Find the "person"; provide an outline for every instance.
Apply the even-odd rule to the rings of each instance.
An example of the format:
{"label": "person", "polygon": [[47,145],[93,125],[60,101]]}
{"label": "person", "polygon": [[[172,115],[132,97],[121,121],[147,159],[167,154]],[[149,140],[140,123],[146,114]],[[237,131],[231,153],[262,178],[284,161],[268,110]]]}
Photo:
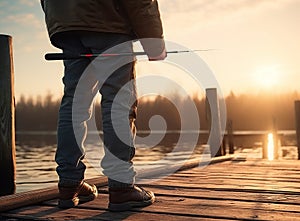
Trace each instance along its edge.
{"label": "person", "polygon": [[[150,61],[163,60],[167,55],[164,41],[162,23],[157,0],[45,0],[41,0],[42,8],[45,14],[45,20],[50,40],[53,45],[62,50],[64,54],[95,53],[102,53],[110,48],[129,41],[131,45],[125,49],[132,50],[132,41],[139,39]],[[114,100],[121,88],[129,82],[133,82],[129,93],[125,95],[136,101],[134,59],[113,72],[100,87],[103,133],[104,137],[105,155],[101,163],[104,174],[108,177],[109,199],[108,209],[112,211],[122,211],[137,207],[142,207],[152,204],[155,200],[154,193],[135,185],[135,170],[132,162],[135,152],[134,144],[135,128],[134,124],[137,108],[137,102],[128,102],[123,110],[123,119],[120,119],[119,124],[124,124],[121,133],[130,133],[128,142],[123,142],[114,130],[111,114]],[[63,79],[64,91],[59,111],[57,135],[57,148],[55,158],[57,165],[59,197],[58,206],[62,208],[69,208],[77,206],[81,202],[93,201],[97,196],[97,187],[84,182],[84,174],[86,166],[83,162],[85,154],[83,145],[86,135],[86,122],[90,117],[90,110],[88,106],[83,110],[83,120],[76,123],[72,117],[72,108],[76,89],[83,74],[88,67],[93,62],[94,58],[83,58],[71,60],[64,60],[64,75]],[[90,90],[86,90],[79,103],[86,100],[84,96],[93,96],[92,87]],[[83,136],[76,137],[74,130],[78,125],[83,131]],[[111,154],[126,164],[119,165],[107,155]],[[149,44],[145,39],[157,39]],[[126,181],[117,177],[126,177]]]}

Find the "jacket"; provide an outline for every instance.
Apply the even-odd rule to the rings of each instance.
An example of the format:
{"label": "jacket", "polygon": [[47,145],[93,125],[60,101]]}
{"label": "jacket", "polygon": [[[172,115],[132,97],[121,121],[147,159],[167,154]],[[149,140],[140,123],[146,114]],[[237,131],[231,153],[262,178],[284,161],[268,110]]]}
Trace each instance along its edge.
{"label": "jacket", "polygon": [[45,19],[48,31],[51,41],[55,46],[55,37],[60,33],[68,31],[84,31],[107,32],[114,33],[129,34],[138,38],[163,38],[163,31],[157,0],[41,0],[42,7],[45,13]]}

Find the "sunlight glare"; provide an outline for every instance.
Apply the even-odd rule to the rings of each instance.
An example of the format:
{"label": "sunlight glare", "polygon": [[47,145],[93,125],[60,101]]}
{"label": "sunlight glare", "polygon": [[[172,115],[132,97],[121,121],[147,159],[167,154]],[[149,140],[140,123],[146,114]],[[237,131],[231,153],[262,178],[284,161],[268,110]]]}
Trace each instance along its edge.
{"label": "sunlight glare", "polygon": [[264,89],[269,89],[279,84],[281,76],[280,65],[275,64],[277,65],[264,66],[259,68],[254,72],[254,76],[256,84]]}

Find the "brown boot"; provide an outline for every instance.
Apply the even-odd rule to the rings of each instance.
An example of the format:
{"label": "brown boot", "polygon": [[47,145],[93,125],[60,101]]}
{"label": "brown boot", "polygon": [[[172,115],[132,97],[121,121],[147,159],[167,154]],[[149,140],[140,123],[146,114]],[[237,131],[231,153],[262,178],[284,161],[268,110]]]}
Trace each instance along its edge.
{"label": "brown boot", "polygon": [[58,207],[63,208],[70,208],[75,207],[80,203],[91,201],[95,199],[98,195],[98,193],[97,189],[95,185],[90,185],[82,181],[79,185],[75,186],[64,186],[60,185],[58,186],[59,190],[59,196]]}
{"label": "brown boot", "polygon": [[114,212],[119,211],[124,211],[129,210],[136,207],[144,207],[153,204],[155,200],[155,197],[153,192],[145,190],[142,188],[135,186],[132,187],[119,189],[110,188],[109,191],[109,203],[108,208],[109,210]]}

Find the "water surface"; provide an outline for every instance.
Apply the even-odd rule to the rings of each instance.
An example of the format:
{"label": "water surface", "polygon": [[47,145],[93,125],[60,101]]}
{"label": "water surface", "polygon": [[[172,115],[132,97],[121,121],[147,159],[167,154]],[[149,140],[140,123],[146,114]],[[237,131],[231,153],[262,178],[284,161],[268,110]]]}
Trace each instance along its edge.
{"label": "water surface", "polygon": [[[17,183],[17,192],[22,192],[30,190],[42,188],[55,185],[58,178],[55,170],[56,164],[54,160],[56,147],[56,132],[25,132],[17,134],[16,151],[17,173],[16,179]],[[176,162],[190,158],[203,157],[209,156],[206,143],[208,136],[206,132],[190,132],[185,135],[178,148],[179,132],[174,131],[166,134],[158,133],[153,135],[152,139],[146,140],[142,143],[137,142],[136,147],[136,155],[134,159],[135,165],[142,166],[161,166]],[[236,153],[247,157],[261,156],[262,148],[262,141],[264,132],[258,132],[254,133],[248,132],[238,132],[234,139],[235,143]],[[86,158],[87,169],[85,178],[92,178],[101,175],[101,170],[100,165],[102,145],[99,139],[88,139],[86,145]],[[285,159],[296,159],[297,155],[297,149],[295,146],[295,141],[294,132],[289,131],[285,131],[283,138],[284,144],[280,149],[280,158]],[[190,149],[192,145],[190,141],[195,138],[195,133],[198,137],[193,154],[187,153],[186,150]],[[144,132],[139,135],[144,136],[150,135],[146,132]],[[157,143],[152,143],[153,140],[161,140]],[[91,137],[99,135],[92,134]],[[177,147],[177,151],[173,150]]]}

